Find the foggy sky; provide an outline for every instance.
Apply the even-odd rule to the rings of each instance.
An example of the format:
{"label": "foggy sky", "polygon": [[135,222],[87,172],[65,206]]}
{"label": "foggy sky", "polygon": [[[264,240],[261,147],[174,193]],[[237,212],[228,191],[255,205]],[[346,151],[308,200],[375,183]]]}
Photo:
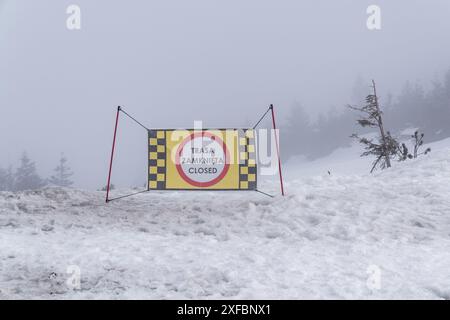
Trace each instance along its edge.
{"label": "foggy sky", "polygon": [[[149,127],[193,127],[193,120],[203,120],[207,127],[235,127],[251,126],[271,102],[276,106],[281,121],[288,116],[289,107],[297,100],[313,114],[334,106],[339,108],[350,102],[353,83],[358,76],[377,79],[380,96],[398,92],[407,79],[425,84],[440,77],[450,66],[450,0],[415,1],[409,0],[386,1],[344,0],[312,1],[284,0],[221,0],[138,1],[84,0],[0,0],[0,167],[15,163],[25,149],[36,162],[41,175],[48,176],[63,151],[76,174],[77,187],[98,188],[105,184],[116,106],[121,105]],[[136,184],[146,183],[146,132],[124,118],[120,125],[117,160],[113,180]],[[71,4],[80,5],[82,12],[82,28],[79,32],[66,30],[66,7]],[[382,30],[370,32],[366,27],[366,7],[371,4],[380,5],[382,12]]]}

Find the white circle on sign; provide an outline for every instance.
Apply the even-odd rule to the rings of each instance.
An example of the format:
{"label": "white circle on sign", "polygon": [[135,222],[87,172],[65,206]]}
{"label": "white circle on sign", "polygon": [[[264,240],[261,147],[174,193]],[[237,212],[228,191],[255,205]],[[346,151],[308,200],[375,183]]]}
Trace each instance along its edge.
{"label": "white circle on sign", "polygon": [[176,164],[178,172],[183,179],[190,184],[197,187],[208,187],[216,184],[223,179],[227,172],[229,167],[228,158],[229,160],[229,154],[225,144],[219,137],[208,132],[198,132],[190,135],[181,143],[177,151],[177,155]]}

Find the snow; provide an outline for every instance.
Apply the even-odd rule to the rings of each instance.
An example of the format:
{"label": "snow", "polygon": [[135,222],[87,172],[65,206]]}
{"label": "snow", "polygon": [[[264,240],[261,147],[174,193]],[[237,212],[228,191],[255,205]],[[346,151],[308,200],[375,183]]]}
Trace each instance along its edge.
{"label": "snow", "polygon": [[[388,170],[369,175],[370,163],[349,151],[339,150],[328,158],[296,166],[292,163],[286,166],[288,196],[271,198],[256,193],[240,192],[150,192],[104,204],[104,193],[54,188],[16,193],[0,192],[0,299],[287,299],[450,299],[450,138],[433,144],[431,154],[399,164]],[[69,266],[78,266],[81,272],[81,284],[79,291],[65,284],[70,275],[67,271]],[[277,184],[271,180],[264,191],[277,192]],[[379,273],[379,286],[373,284],[373,270]]]}
{"label": "snow", "polygon": [[[293,179],[300,177],[311,177],[324,174],[328,174],[328,170],[332,174],[347,175],[351,175],[355,174],[362,175],[370,172],[372,159],[365,157],[360,157],[361,153],[364,151],[358,141],[353,141],[350,147],[341,147],[336,149],[328,156],[311,161],[309,161],[302,156],[293,157],[284,165],[286,178]],[[439,150],[444,148],[450,148],[450,138],[423,145],[420,150],[423,151],[427,148],[431,148],[431,150]],[[412,149],[410,135],[408,132],[414,133],[415,128],[410,128],[402,131],[399,138],[400,142],[404,143]],[[375,139],[377,134],[371,133],[360,135],[369,139]],[[394,167],[400,165],[394,161],[392,164]]]}

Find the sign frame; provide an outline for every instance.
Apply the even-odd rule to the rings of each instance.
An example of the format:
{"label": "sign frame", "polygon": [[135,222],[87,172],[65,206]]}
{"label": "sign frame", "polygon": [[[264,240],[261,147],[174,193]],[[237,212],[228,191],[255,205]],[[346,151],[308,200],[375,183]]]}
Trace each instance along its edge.
{"label": "sign frame", "polygon": [[[274,132],[277,157],[278,159],[278,169],[280,184],[281,195],[285,196],[284,188],[281,165],[281,161],[278,137],[278,130],[276,126],[274,107],[272,103],[258,121],[252,128],[202,129],[150,129],[133,117],[120,106],[117,107],[114,129],[112,146],[107,179],[107,183],[105,188],[106,192],[106,203],[154,190],[167,191],[175,191],[179,190],[188,191],[255,191],[270,197],[274,197],[274,196],[257,189],[258,173],[258,161],[256,157],[257,140],[256,129],[263,119],[270,113],[272,117],[272,128]],[[209,188],[171,188],[155,189],[150,187],[150,174],[152,174],[150,167],[150,160],[154,160],[158,161],[159,159],[152,159],[150,155],[150,136],[147,141],[149,148],[148,152],[149,162],[147,166],[148,170],[147,182],[147,186],[146,190],[136,191],[138,192],[110,198],[110,192],[112,188],[111,180],[113,164],[119,120],[119,117],[121,113],[123,114],[133,121],[138,125],[146,130],[148,136],[151,131],[164,131],[185,130],[198,131],[229,130],[252,130],[254,142],[253,140],[254,162],[254,169],[250,172],[242,173],[240,166],[238,171],[239,179],[239,187],[241,187],[241,174],[254,175],[254,177],[247,182],[252,184],[250,188],[248,186],[245,188],[226,188],[222,189],[216,188],[213,189]],[[240,138],[239,141],[238,148],[239,158],[241,158],[241,149],[242,147]],[[158,173],[158,169],[156,169],[156,174],[166,174],[166,169],[160,169],[160,173]],[[158,153],[158,143],[156,143],[156,153]],[[164,168],[166,164],[166,159],[164,159]],[[247,145],[249,144],[247,139]],[[244,147],[246,144],[244,141]]]}

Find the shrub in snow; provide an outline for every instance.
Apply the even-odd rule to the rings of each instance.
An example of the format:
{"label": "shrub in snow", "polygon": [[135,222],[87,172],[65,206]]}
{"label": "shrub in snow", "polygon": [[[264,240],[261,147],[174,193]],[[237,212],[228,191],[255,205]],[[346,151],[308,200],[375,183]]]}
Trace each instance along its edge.
{"label": "shrub in snow", "polygon": [[420,155],[425,154],[425,155],[431,151],[431,148],[427,148],[424,152],[420,153],[419,152],[420,147],[423,145],[423,139],[424,135],[423,133],[419,134],[420,133],[416,130],[413,135],[410,136],[413,138],[413,153],[411,154],[405,144],[406,143],[402,143],[402,144],[398,151],[399,161],[403,161],[409,159],[414,159],[418,157]]}

